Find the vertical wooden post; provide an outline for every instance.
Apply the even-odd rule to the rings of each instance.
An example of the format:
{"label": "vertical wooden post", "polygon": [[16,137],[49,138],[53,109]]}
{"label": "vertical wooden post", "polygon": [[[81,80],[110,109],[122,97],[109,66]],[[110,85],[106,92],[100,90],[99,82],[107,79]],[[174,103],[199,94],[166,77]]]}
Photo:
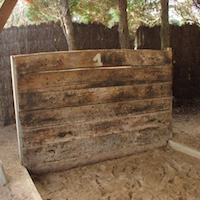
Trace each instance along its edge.
{"label": "vertical wooden post", "polygon": [[17,0],[5,0],[0,10],[0,34],[5,25],[15,6],[17,2]]}

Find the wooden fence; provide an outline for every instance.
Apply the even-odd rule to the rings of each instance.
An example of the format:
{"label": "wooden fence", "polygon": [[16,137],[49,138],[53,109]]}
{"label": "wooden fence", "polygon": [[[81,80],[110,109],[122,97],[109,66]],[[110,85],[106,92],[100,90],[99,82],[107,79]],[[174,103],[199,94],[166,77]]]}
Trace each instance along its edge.
{"label": "wooden fence", "polygon": [[[186,99],[190,99],[200,97],[200,28],[195,25],[188,25],[188,24],[181,27],[177,26],[170,26],[170,44],[172,48],[173,52],[173,96],[178,100]],[[137,39],[136,44],[137,42],[138,49],[160,49],[160,26],[156,26],[152,28],[146,27],[140,27],[137,32]]]}
{"label": "wooden fence", "polygon": [[[54,51],[67,50],[67,44],[62,29],[59,24],[51,23],[49,24],[42,24],[38,26],[34,25],[26,27],[13,27],[5,30],[1,33],[0,38],[0,125],[5,124],[13,123],[14,121],[13,101],[12,94],[11,80],[10,71],[10,55],[25,54],[29,53],[44,52],[50,52]],[[119,48],[119,44],[117,27],[113,27],[112,29],[109,29],[104,26],[100,24],[90,24],[86,25],[82,24],[74,24],[75,32],[75,36],[77,44],[78,49],[102,49]]]}
{"label": "wooden fence", "polygon": [[165,146],[171,135],[172,106],[171,101],[172,68],[171,61],[171,51],[140,50],[136,51],[132,50],[90,50],[84,51],[45,53],[21,56],[14,56],[12,59],[12,73],[18,136],[22,163],[33,173],[43,173],[68,169],[74,167],[93,163],[109,159],[117,158],[137,152],[159,147]]}

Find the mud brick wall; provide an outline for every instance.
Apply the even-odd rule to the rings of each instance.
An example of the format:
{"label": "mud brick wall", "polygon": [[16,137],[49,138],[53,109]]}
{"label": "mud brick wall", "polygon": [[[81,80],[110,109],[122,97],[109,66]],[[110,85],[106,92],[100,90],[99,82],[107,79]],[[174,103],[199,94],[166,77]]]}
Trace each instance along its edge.
{"label": "mud brick wall", "polygon": [[14,56],[12,58],[12,74],[14,91],[15,107],[19,144],[22,163],[33,173],[45,173],[53,171],[58,171],[74,167],[93,163],[109,159],[113,159],[154,148],[165,146],[171,135],[171,129],[172,109],[171,96],[172,78],[171,51],[143,50],[87,50],[85,51],[79,51],[35,54]]}

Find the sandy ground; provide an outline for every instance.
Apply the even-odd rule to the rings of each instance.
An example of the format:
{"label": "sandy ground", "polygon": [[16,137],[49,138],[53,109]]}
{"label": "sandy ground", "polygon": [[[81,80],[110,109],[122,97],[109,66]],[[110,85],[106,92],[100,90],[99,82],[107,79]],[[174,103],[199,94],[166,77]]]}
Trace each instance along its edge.
{"label": "sandy ground", "polygon": [[143,153],[111,161],[108,161],[97,164],[74,169],[63,172],[49,174],[34,178],[34,180],[42,196],[45,200],[107,200],[159,200],[200,200],[200,161],[196,159],[174,151],[168,148],[164,148]]}
{"label": "sandy ground", "polygon": [[[44,200],[130,200],[152,200],[200,200],[200,160],[175,151],[167,147],[122,158],[82,167],[62,172],[33,177],[35,183]],[[0,200],[16,200],[31,199],[27,196],[27,192],[22,192],[21,186],[26,183],[21,184],[18,180],[22,175],[20,171],[15,126],[13,125],[6,127],[0,127],[0,159],[3,160],[9,180],[9,184],[5,187],[0,186]],[[200,106],[199,102],[194,102],[188,107],[181,107],[174,110],[173,119],[173,141],[181,143],[200,151]]]}
{"label": "sandy ground", "polygon": [[4,186],[0,184],[0,200],[35,200],[35,198],[40,199],[40,195],[38,195],[38,193],[27,171],[20,163],[18,148],[17,140],[16,131],[15,125],[9,125],[11,126],[4,127],[0,127],[0,159],[3,163],[3,164],[8,182],[8,184],[4,185]]}
{"label": "sandy ground", "polygon": [[183,144],[189,147],[197,150],[200,151],[200,99],[196,99],[196,100],[191,101],[185,105],[178,108],[174,109],[173,114],[173,141]]}

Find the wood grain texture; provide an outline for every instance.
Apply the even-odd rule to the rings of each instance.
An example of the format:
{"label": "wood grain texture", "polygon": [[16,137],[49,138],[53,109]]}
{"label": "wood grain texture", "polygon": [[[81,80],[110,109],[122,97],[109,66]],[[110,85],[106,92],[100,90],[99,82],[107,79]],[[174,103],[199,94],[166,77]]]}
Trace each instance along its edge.
{"label": "wood grain texture", "polygon": [[67,170],[73,168],[82,166],[96,163],[107,160],[110,160],[114,158],[119,158],[130,155],[147,151],[152,149],[159,148],[163,147],[167,145],[166,141],[160,140],[162,141],[157,141],[154,143],[143,145],[132,145],[132,146],[128,148],[128,147],[122,149],[114,150],[116,151],[111,151],[108,153],[104,151],[100,152],[96,154],[87,154],[79,156],[76,158],[69,159],[65,160],[61,160],[52,162],[44,163],[39,163],[32,165],[28,167],[30,172],[33,174],[37,174],[39,175],[51,172],[58,172],[58,168],[60,171]]}
{"label": "wood grain texture", "polygon": [[149,50],[127,50],[112,49],[108,50],[87,50],[81,51],[61,52],[43,53],[19,56],[14,56],[13,58],[16,65],[16,69],[18,73],[22,73],[44,71],[64,70],[68,69],[87,68],[101,67],[93,60],[95,56],[99,53],[101,54],[101,61],[103,64],[103,66],[134,66],[157,65],[170,64],[171,62],[172,55],[171,51]]}
{"label": "wood grain texture", "polygon": [[88,105],[93,105],[103,103],[119,102],[124,101],[129,101],[143,99],[161,98],[171,96],[171,87],[172,87],[171,83],[157,83],[155,84],[148,84],[132,85],[124,86],[108,87],[94,88],[75,90],[69,90],[65,91],[61,90],[41,93],[23,93],[19,94],[19,111],[38,110],[69,107]]}
{"label": "wood grain texture", "polygon": [[161,99],[154,99],[146,100],[130,101],[111,103],[92,105],[83,106],[79,107],[69,107],[57,109],[40,110],[34,111],[21,112],[19,113],[23,130],[23,132],[27,130],[32,130],[36,128],[47,128],[53,126],[60,126],[75,123],[73,124],[80,123],[84,123],[90,121],[98,121],[106,119],[111,119],[115,117],[121,117],[129,115],[137,115],[141,114],[157,112],[162,111],[169,111],[171,108],[171,98],[165,98]]}
{"label": "wood grain texture", "polygon": [[169,136],[171,129],[168,125],[165,127],[159,127],[147,128],[136,131],[132,131],[121,134],[112,134],[108,135],[89,138],[82,138],[71,141],[55,143],[53,144],[45,145],[41,147],[32,148],[28,148],[24,149],[24,152],[26,160],[25,159],[23,164],[26,166],[29,165],[35,165],[38,163],[45,163],[48,165],[49,162],[59,161],[71,159],[80,157],[84,155],[88,155],[92,156],[105,151],[108,155],[111,152],[117,151],[120,149],[124,149],[134,147],[135,145],[140,146],[162,141],[163,139],[167,140]]}
{"label": "wood grain texture", "polygon": [[24,131],[24,147],[29,147],[42,146],[46,144],[58,143],[59,142],[69,141],[73,142],[74,139],[78,139],[87,138],[106,135],[115,134],[125,133],[131,131],[140,130],[146,128],[159,127],[164,125],[169,127],[171,124],[170,117],[172,112],[157,112],[155,113],[150,113],[141,115],[131,115],[120,117],[110,117],[100,120],[94,120],[83,123],[72,123],[72,122],[62,126],[46,127],[34,130]]}
{"label": "wood grain texture", "polygon": [[14,94],[15,98],[18,133],[22,155],[22,162],[28,169],[34,173],[38,173],[63,170],[82,165],[89,164],[108,159],[112,159],[157,147],[165,145],[171,136],[172,105],[171,101],[172,95],[171,89],[172,85],[171,51],[133,50],[89,50],[85,51],[79,51],[33,54],[34,55],[13,56],[12,61],[15,92]]}
{"label": "wood grain texture", "polygon": [[35,73],[26,73],[18,75],[19,89],[19,93],[40,92],[54,91],[63,89],[64,90],[78,89],[91,88],[103,87],[116,86],[128,85],[153,83],[162,82],[171,82],[171,66],[170,64],[162,66],[149,66],[127,67],[112,67],[92,69],[66,70],[59,70],[51,72]]}

